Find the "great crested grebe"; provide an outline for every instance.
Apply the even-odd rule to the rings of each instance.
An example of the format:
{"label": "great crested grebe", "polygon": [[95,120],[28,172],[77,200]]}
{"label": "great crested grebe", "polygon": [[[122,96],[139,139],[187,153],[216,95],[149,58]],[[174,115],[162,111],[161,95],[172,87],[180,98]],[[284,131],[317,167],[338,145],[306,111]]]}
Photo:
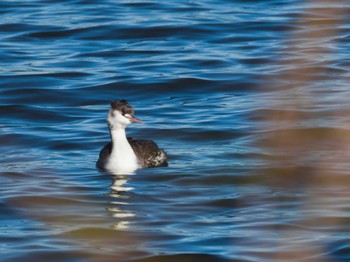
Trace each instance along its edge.
{"label": "great crested grebe", "polygon": [[142,167],[148,168],[153,167],[167,166],[167,155],[164,150],[159,148],[155,142],[151,140],[135,140],[131,138],[127,138],[125,130],[128,125],[134,122],[142,123],[140,122],[142,121],[135,117],[133,107],[125,100],[111,101],[111,107],[108,114],[107,120],[111,138],[111,142],[104,146],[100,152],[98,160],[96,164],[97,167],[108,171],[121,170],[135,170]]}

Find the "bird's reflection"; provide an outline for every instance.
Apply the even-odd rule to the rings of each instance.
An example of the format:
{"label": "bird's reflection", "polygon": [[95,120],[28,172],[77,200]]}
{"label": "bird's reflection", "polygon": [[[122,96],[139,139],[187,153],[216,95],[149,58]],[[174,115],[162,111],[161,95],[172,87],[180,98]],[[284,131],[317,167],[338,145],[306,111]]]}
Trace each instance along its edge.
{"label": "bird's reflection", "polygon": [[131,223],[131,218],[135,216],[133,211],[129,210],[130,202],[132,195],[132,191],[134,188],[127,185],[132,175],[136,174],[133,170],[127,173],[125,172],[119,173],[119,174],[115,172],[111,173],[113,181],[110,187],[111,190],[109,194],[110,197],[113,198],[110,203],[110,207],[108,209],[112,216],[118,220],[112,227],[117,230],[125,230],[129,228]]}

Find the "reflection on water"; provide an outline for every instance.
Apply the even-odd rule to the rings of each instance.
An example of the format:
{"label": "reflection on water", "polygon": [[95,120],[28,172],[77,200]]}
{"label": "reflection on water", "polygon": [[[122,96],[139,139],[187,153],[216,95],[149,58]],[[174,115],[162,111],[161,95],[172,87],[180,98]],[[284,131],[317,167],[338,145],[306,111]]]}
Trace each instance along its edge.
{"label": "reflection on water", "polygon": [[113,228],[117,230],[123,230],[128,229],[131,223],[130,218],[135,216],[135,213],[127,209],[130,204],[128,200],[132,197],[130,193],[135,188],[131,187],[128,187],[127,183],[128,183],[129,176],[135,174],[132,173],[128,175],[113,175],[113,182],[110,187],[111,191],[109,194],[109,196],[114,199],[110,202],[111,206],[112,207],[108,207],[108,211],[111,212],[112,216],[119,220],[113,224]]}

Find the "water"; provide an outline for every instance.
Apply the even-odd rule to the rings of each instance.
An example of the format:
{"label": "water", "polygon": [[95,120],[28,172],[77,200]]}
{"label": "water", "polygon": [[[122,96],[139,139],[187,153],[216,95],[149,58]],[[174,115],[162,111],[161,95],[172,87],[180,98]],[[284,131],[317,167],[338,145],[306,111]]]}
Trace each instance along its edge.
{"label": "water", "polygon": [[[350,261],[349,229],[350,213],[349,145],[350,140],[349,111],[349,18],[350,4],[345,1],[249,0],[159,1],[133,0],[73,1],[39,0],[28,1],[4,0],[0,2],[0,84],[0,153],[0,261],[136,261],[140,262],[183,261]],[[138,170],[134,175],[109,174],[96,170],[95,165],[99,151],[109,139],[106,124],[106,115],[111,99],[128,99],[144,124],[134,124],[127,130],[129,136],[154,139],[169,155],[170,167]]]}

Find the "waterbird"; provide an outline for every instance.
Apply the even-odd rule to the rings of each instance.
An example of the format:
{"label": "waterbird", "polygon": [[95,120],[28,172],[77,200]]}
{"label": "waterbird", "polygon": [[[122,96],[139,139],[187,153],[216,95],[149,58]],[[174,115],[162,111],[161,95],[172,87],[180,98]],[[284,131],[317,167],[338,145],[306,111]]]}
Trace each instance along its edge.
{"label": "waterbird", "polygon": [[111,142],[104,146],[100,152],[98,161],[97,161],[96,166],[101,169],[109,171],[133,171],[139,168],[145,168],[167,166],[168,164],[168,158],[166,153],[162,148],[161,150],[153,140],[138,140],[131,138],[127,138],[125,129],[130,123],[142,123],[142,121],[134,116],[134,110],[127,100],[120,100],[118,101],[112,101],[110,109],[108,113],[107,120],[109,130],[111,139]]}

